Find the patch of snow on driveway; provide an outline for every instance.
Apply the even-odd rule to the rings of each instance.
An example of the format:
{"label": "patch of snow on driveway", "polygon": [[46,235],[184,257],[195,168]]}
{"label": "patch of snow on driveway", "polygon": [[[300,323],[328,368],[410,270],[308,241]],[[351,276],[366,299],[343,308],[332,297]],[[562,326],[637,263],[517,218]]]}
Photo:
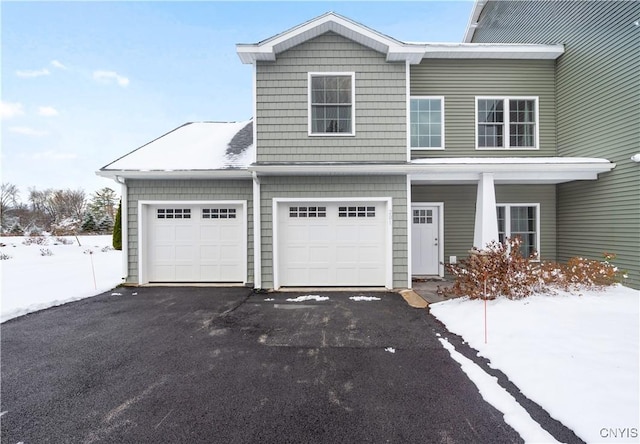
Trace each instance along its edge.
{"label": "patch of snow on driveway", "polygon": [[290,298],[286,299],[286,301],[291,302],[303,302],[312,300],[317,301],[324,301],[329,300],[329,297],[325,296],[313,295],[306,295],[304,296],[299,296],[295,298]]}
{"label": "patch of snow on driveway", "polygon": [[349,297],[350,300],[357,301],[377,301],[381,300],[381,298],[373,296],[366,296],[360,295],[362,296],[355,296]]}

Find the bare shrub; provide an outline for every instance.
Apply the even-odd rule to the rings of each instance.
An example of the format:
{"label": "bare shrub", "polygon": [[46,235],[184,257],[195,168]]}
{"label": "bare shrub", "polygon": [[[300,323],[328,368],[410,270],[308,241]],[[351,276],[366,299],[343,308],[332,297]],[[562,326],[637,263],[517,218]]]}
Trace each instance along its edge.
{"label": "bare shrub", "polygon": [[459,264],[446,265],[447,269],[455,278],[454,285],[449,288],[439,289],[439,293],[448,296],[467,296],[472,299],[483,298],[493,299],[499,296],[504,296],[510,299],[518,299],[526,297],[536,292],[553,293],[557,290],[573,291],[583,289],[601,289],[619,282],[623,279],[624,273],[608,261],[615,259],[614,253],[604,253],[605,261],[600,261],[576,257],[571,259],[565,264],[548,261],[540,262],[535,255],[527,258],[520,254],[520,239],[514,238],[503,243],[493,242],[484,250],[473,250],[468,258],[462,259]]}
{"label": "bare shrub", "polygon": [[0,252],[0,260],[7,260],[12,258],[13,257],[3,252]]}
{"label": "bare shrub", "polygon": [[53,256],[53,252],[49,249],[47,248],[43,248],[39,250],[41,251],[40,252],[41,256]]}
{"label": "bare shrub", "polygon": [[42,236],[31,236],[26,238],[25,238],[22,243],[27,246],[32,245],[39,245],[43,246],[48,245],[48,240],[46,237]]}
{"label": "bare shrub", "polygon": [[70,245],[74,243],[74,241],[70,239],[58,236],[54,240],[54,244],[59,245]]}

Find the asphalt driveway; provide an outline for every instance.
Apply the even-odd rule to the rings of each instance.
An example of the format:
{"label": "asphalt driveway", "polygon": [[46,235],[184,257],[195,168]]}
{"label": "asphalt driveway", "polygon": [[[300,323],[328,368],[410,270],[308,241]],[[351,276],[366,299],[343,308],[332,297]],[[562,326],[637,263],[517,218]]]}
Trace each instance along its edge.
{"label": "asphalt driveway", "polygon": [[348,297],[364,293],[322,293],[329,301],[287,302],[301,293],[253,294],[245,288],[169,288],[124,288],[99,296],[7,321],[1,328],[2,403],[1,430],[3,443],[192,442],[333,442],[521,442],[520,436],[503,421],[502,414],[483,401],[479,393],[438,341],[435,333],[441,328],[425,310],[410,309],[397,293],[367,293],[382,300],[357,302]]}

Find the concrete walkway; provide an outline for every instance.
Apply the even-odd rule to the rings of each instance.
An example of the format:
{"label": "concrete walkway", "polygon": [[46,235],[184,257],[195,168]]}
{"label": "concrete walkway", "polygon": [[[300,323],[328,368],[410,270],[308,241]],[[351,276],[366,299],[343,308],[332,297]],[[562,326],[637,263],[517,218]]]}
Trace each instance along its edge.
{"label": "concrete walkway", "polygon": [[438,288],[446,288],[450,287],[454,284],[450,281],[442,280],[420,279],[413,280],[413,291],[417,294],[429,304],[451,299],[450,297],[445,297],[438,294]]}

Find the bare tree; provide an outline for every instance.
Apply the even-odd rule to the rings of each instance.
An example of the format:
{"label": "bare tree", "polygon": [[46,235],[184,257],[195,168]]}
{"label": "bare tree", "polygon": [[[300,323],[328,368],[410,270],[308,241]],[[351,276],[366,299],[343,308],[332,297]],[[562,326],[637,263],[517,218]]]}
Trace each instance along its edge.
{"label": "bare tree", "polygon": [[14,184],[8,183],[2,183],[1,186],[0,211],[0,224],[2,228],[5,228],[5,220],[7,215],[7,211],[11,210],[18,206],[18,202],[19,190]]}
{"label": "bare tree", "polygon": [[43,228],[49,230],[52,226],[64,223],[72,222],[79,225],[82,220],[86,206],[86,196],[84,190],[79,189],[75,190],[68,189],[64,190],[58,190],[48,189],[41,191],[34,188],[29,188],[29,201],[31,205],[33,214],[34,222]]}

